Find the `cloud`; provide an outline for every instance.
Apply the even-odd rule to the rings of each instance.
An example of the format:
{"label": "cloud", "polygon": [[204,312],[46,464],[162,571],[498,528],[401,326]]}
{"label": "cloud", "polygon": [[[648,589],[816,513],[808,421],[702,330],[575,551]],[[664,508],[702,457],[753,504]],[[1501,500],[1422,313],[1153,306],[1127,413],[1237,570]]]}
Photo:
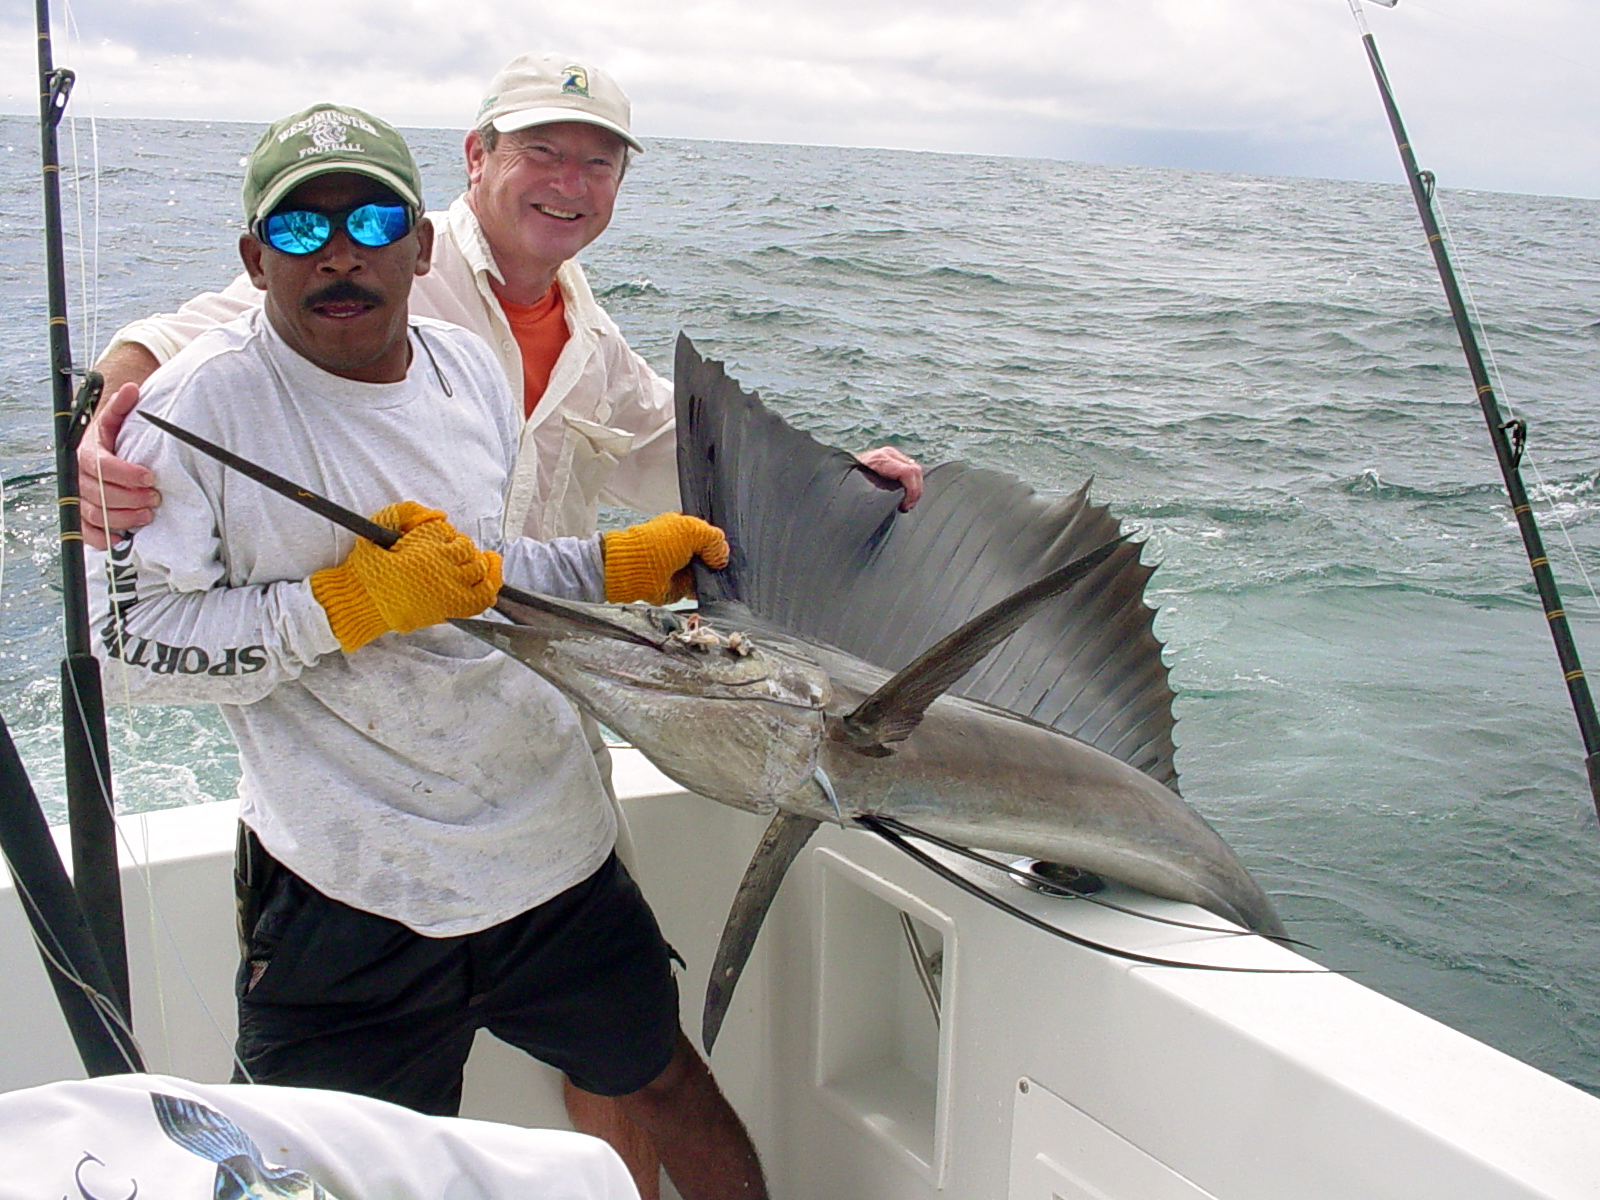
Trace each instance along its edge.
{"label": "cloud", "polygon": [[[290,16],[277,0],[78,0],[74,38],[57,51],[85,81],[80,102],[103,114],[265,121],[319,98],[359,104],[403,124],[463,127],[492,71],[517,48],[558,48],[611,67],[634,97],[636,127],[646,135],[889,146],[1251,171],[1398,179],[1397,162],[1349,11],[1343,0],[919,0],[694,0],[670,7],[655,0],[593,0],[582,7],[539,0],[511,7],[500,0],[333,0]],[[1591,115],[1600,108],[1600,7],[1589,0],[1523,0],[1513,12],[1492,0],[1402,0],[1399,9],[1369,10],[1416,143],[1447,185],[1600,195],[1600,135]],[[0,19],[0,48],[11,78],[25,78],[34,41],[15,11]],[[0,105],[26,113],[32,100],[8,95]]]}

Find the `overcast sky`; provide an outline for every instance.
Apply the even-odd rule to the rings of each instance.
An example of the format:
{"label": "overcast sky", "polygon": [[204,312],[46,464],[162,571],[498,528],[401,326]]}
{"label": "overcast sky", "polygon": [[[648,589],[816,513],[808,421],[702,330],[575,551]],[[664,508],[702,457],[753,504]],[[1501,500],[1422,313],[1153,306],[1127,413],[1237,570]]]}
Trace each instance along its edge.
{"label": "overcast sky", "polygon": [[[898,147],[1250,172],[1399,181],[1400,170],[1346,0],[626,0],[331,0],[301,5],[259,0],[56,0],[56,61],[80,74],[74,114],[269,120],[319,99],[358,104],[402,125],[464,127],[493,71],[519,49],[551,49],[611,68],[632,96],[636,133],[653,136]],[[1395,10],[1365,6],[1423,165],[1448,186],[1600,197],[1600,0],[1402,0]],[[37,112],[33,8],[18,1],[0,12],[1,110]]]}

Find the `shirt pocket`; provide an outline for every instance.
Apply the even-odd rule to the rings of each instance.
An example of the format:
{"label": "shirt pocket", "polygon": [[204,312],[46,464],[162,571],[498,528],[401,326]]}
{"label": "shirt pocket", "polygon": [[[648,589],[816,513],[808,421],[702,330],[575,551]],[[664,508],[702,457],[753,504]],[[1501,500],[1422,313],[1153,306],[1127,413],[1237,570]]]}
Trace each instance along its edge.
{"label": "shirt pocket", "polygon": [[592,532],[595,526],[599,498],[620,460],[632,447],[634,434],[571,415],[563,415],[564,435],[551,492],[546,502],[542,527],[545,536],[582,535]]}

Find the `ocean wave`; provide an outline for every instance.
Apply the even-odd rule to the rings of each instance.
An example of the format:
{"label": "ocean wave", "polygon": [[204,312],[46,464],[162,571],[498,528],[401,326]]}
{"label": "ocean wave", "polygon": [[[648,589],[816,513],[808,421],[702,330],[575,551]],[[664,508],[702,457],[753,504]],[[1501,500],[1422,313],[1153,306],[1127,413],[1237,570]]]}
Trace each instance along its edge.
{"label": "ocean wave", "polygon": [[1600,472],[1566,480],[1537,480],[1528,485],[1530,500],[1557,503],[1563,501],[1581,502],[1584,498],[1594,496],[1600,486]]}
{"label": "ocean wave", "polygon": [[904,283],[922,280],[944,283],[983,284],[999,287],[1009,286],[1009,281],[993,273],[969,267],[949,265],[930,266],[919,262],[890,262],[859,256],[848,256],[810,252],[783,245],[771,245],[755,251],[752,257],[762,261],[783,260],[838,277],[838,282],[856,279],[870,279]]}
{"label": "ocean wave", "polygon": [[[1558,529],[1582,526],[1600,510],[1600,474],[1583,474],[1565,478],[1522,480],[1537,523]],[[1412,488],[1384,483],[1374,470],[1367,470],[1356,480],[1346,481],[1345,490],[1351,494],[1376,496],[1382,499],[1420,500],[1426,502],[1445,502],[1470,498],[1482,498],[1484,511],[1492,512],[1502,529],[1517,531],[1519,527],[1503,484],[1499,482],[1434,488]]]}
{"label": "ocean wave", "polygon": [[54,485],[55,469],[43,467],[5,478],[1,484],[5,490],[5,501],[7,509],[36,498],[27,496],[27,490],[42,484]]}
{"label": "ocean wave", "polygon": [[743,324],[764,325],[780,325],[791,324],[804,325],[810,323],[810,316],[797,309],[783,306],[774,306],[759,308],[732,305],[724,308],[726,319]]}
{"label": "ocean wave", "polygon": [[629,299],[647,295],[662,295],[661,290],[649,278],[640,278],[612,285],[599,292],[599,298],[607,300]]}
{"label": "ocean wave", "polygon": [[834,345],[826,346],[820,345],[808,349],[805,353],[806,360],[830,364],[846,364],[856,366],[865,365],[871,361],[871,354],[861,345]]}
{"label": "ocean wave", "polygon": [[1505,495],[1504,488],[1498,484],[1466,483],[1429,486],[1399,484],[1384,480],[1376,468],[1365,468],[1358,475],[1337,481],[1335,485],[1338,490],[1348,495],[1386,500],[1421,501],[1452,501],[1469,498],[1485,497],[1503,500]]}
{"label": "ocean wave", "polygon": [[[1248,565],[1239,563],[1235,577],[1171,587],[1175,570],[1160,578],[1166,590],[1151,596],[1169,595],[1174,602],[1208,596],[1233,598],[1278,596],[1286,591],[1300,591],[1336,606],[1340,593],[1370,597],[1418,598],[1476,609],[1539,612],[1541,606],[1530,577],[1520,577],[1504,590],[1490,590],[1471,585],[1479,581],[1462,579],[1461,586],[1450,586],[1436,577],[1407,577],[1405,571],[1344,561],[1263,561]],[[1586,614],[1568,613],[1575,622],[1588,621]]]}
{"label": "ocean wave", "polygon": [[1137,500],[1125,500],[1117,502],[1116,511],[1127,521],[1169,522],[1201,519],[1225,527],[1240,527],[1253,526],[1290,519],[1305,514],[1304,503],[1293,497],[1284,497],[1273,501],[1252,505],[1216,500],[1142,502]]}

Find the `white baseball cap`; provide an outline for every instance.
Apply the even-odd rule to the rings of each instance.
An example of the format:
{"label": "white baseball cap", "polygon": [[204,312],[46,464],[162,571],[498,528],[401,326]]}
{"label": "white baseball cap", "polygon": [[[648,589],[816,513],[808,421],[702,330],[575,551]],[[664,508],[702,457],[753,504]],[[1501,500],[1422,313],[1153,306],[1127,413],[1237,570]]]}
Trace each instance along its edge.
{"label": "white baseball cap", "polygon": [[503,134],[539,125],[567,121],[577,121],[597,125],[618,135],[635,150],[643,153],[644,147],[629,131],[631,105],[626,95],[611,76],[601,68],[580,63],[574,59],[549,53],[526,53],[510,61],[493,79],[478,111],[477,126],[488,124]]}

